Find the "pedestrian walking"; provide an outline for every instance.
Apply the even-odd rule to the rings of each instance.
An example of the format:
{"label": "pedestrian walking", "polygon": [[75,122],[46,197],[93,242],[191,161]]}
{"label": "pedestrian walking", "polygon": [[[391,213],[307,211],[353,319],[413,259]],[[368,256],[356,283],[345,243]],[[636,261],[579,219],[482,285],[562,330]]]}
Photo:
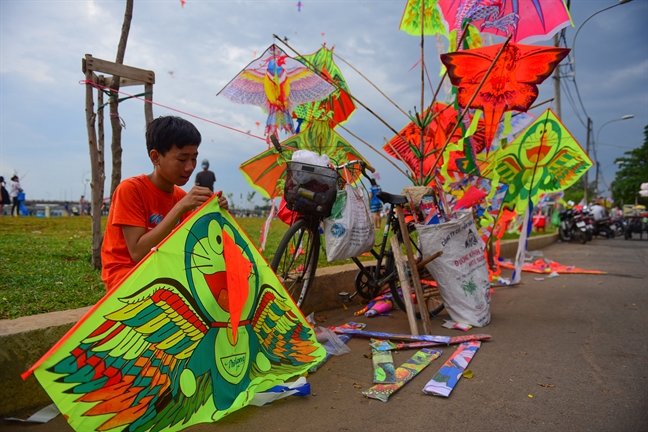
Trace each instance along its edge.
{"label": "pedestrian walking", "polygon": [[15,216],[19,216],[20,208],[20,204],[18,196],[23,190],[19,182],[19,177],[15,174],[11,179],[12,181],[10,189],[10,196],[12,200],[12,206],[11,215]]}

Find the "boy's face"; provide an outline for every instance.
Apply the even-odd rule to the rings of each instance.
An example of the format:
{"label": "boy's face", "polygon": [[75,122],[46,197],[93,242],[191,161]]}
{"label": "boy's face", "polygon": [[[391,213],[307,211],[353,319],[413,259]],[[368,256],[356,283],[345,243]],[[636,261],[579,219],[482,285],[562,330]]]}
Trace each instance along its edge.
{"label": "boy's face", "polygon": [[193,172],[196,167],[198,154],[198,145],[187,145],[180,149],[174,144],[171,149],[164,155],[160,154],[157,150],[151,150],[150,156],[156,167],[157,173],[165,180],[178,186],[183,186],[188,182]]}

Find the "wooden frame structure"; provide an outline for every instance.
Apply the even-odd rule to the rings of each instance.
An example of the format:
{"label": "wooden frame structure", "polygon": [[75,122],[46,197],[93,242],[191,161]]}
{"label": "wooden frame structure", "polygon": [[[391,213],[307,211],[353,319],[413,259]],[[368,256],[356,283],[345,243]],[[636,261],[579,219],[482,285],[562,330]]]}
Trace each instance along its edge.
{"label": "wooden frame structure", "polygon": [[[105,173],[103,97],[103,89],[92,85],[104,86],[113,78],[102,75],[108,74],[119,78],[120,88],[129,86],[144,85],[146,102],[144,106],[145,121],[147,125],[153,120],[152,102],[153,96],[153,85],[155,81],[155,75],[153,71],[141,69],[96,58],[87,53],[82,60],[82,70],[85,75],[86,83],[86,101],[85,105],[86,119],[91,166],[91,187],[92,231],[93,235],[92,246],[92,266],[96,269],[101,268],[101,247],[102,243],[101,222],[101,211],[103,204]],[[95,114],[93,88],[98,88],[97,102],[99,106]],[[109,103],[118,103],[118,94],[112,94]],[[94,126],[97,119],[97,127]]]}

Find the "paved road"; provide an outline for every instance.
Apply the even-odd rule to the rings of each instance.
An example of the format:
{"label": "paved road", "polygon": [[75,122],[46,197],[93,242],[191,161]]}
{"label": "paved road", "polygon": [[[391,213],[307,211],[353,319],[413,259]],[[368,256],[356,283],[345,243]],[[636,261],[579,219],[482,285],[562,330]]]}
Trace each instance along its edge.
{"label": "paved road", "polygon": [[[455,349],[448,346],[440,358],[385,403],[364,398],[360,392],[371,386],[372,362],[363,356],[370,351],[366,340],[354,339],[349,342],[352,353],[334,358],[308,378],[314,394],[303,398],[292,397],[261,408],[249,407],[234,413],[216,424],[197,425],[186,430],[193,432],[216,431],[223,432],[250,431],[360,431],[426,430],[469,431],[648,431],[648,240],[595,240],[587,245],[558,243],[543,250],[545,257],[566,264],[607,271],[608,275],[563,275],[537,282],[532,274],[524,273],[522,286],[494,288],[491,324],[483,329],[472,329],[469,333],[490,333],[493,339],[483,344],[470,365],[474,378],[461,380],[448,399],[423,394],[421,389]],[[397,310],[392,316],[366,319],[368,330],[404,333],[409,329],[404,314]],[[0,430],[38,432],[71,430],[60,416],[46,425],[28,426],[0,423]],[[336,325],[352,320],[354,307],[347,311],[338,310],[320,315],[324,325]],[[436,334],[461,335],[461,331],[444,329],[436,319],[432,324]],[[394,354],[396,365],[413,355],[410,350]]]}

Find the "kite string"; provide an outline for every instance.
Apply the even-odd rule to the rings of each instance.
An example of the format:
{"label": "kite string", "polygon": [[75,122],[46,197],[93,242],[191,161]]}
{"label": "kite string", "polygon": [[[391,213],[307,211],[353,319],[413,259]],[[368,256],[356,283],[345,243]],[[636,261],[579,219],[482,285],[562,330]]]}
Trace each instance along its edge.
{"label": "kite string", "polygon": [[78,83],[90,85],[98,89],[104,90],[108,90],[115,93],[119,93],[139,100],[154,105],[192,117],[239,133],[265,141],[267,140],[264,137],[258,136],[208,119],[165,105],[155,102],[151,100],[147,100],[135,95],[132,95],[121,90],[116,90],[107,86],[101,85],[90,80],[82,80]]}

